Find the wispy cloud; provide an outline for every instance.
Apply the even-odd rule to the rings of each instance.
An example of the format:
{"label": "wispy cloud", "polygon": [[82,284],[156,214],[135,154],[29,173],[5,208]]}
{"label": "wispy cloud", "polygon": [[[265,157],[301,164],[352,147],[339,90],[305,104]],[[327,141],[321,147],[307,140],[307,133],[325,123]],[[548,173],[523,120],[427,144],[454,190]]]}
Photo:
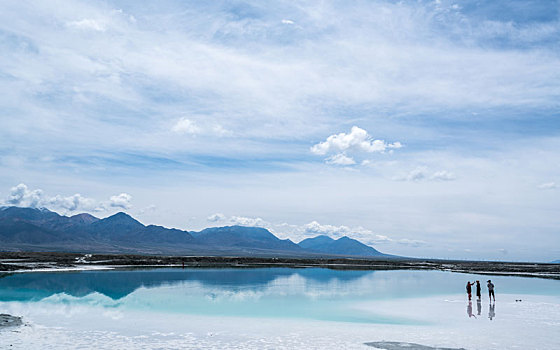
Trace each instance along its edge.
{"label": "wispy cloud", "polygon": [[66,25],[69,27],[80,29],[99,31],[105,31],[105,27],[94,19],[86,19],[88,18],[80,20],[67,22]]}
{"label": "wispy cloud", "polygon": [[554,182],[546,182],[548,183],[543,183],[538,186],[539,189],[548,190],[552,189],[556,189],[557,187],[556,183]]}
{"label": "wispy cloud", "polygon": [[446,170],[442,170],[433,172],[429,170],[427,166],[418,166],[406,174],[394,177],[395,180],[400,181],[421,181],[425,180],[434,181],[452,181],[456,179],[456,176],[451,172]]}
{"label": "wispy cloud", "polygon": [[[560,244],[552,233],[560,222],[548,213],[557,211],[557,203],[538,186],[558,172],[560,77],[560,25],[552,2],[470,1],[362,1],[349,5],[335,1],[300,3],[270,0],[265,7],[252,1],[164,2],[158,7],[138,3],[65,1],[62,7],[48,1],[35,2],[23,0],[0,2],[0,151],[1,187],[7,188],[20,181],[47,189],[53,182],[70,188],[54,201],[59,208],[86,207],[87,198],[107,198],[126,189],[134,195],[135,209],[158,205],[149,219],[182,223],[184,217],[173,207],[193,211],[204,224],[207,212],[243,212],[252,217],[274,217],[279,222],[325,222],[338,217],[350,227],[370,227],[396,237],[443,243],[431,252],[444,251],[443,245],[469,241],[473,231],[483,232],[496,243],[485,254],[493,254],[503,241],[500,231],[513,236],[509,257],[530,244],[536,252]],[[451,220],[451,213],[442,214],[442,204],[453,213],[481,208],[496,220]],[[24,203],[35,203],[58,197],[29,190]],[[538,231],[539,238],[527,242],[528,232]],[[116,210],[106,199],[94,202]],[[73,196],[76,187],[89,196]],[[197,202],[184,201],[196,193]],[[406,252],[411,245],[396,245]],[[517,205],[533,201],[522,210]],[[527,222],[539,228],[529,230]]]}

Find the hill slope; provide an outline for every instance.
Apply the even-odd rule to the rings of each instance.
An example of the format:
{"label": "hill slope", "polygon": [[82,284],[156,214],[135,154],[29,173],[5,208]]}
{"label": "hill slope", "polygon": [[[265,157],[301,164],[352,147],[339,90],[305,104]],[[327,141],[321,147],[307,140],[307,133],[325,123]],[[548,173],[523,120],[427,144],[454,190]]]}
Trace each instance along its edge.
{"label": "hill slope", "polygon": [[120,212],[106,218],[100,219],[88,214],[79,214],[69,217],[43,209],[8,207],[1,207],[0,212],[0,250],[88,252],[101,253],[119,253],[185,255],[293,256],[325,256],[325,255],[370,257],[383,255],[374,249],[348,237],[344,237],[337,240],[322,236],[302,241],[299,245],[288,239],[281,240],[265,228],[237,226],[207,228],[199,232],[191,232],[154,225],[146,226],[126,213]]}
{"label": "hill slope", "polygon": [[367,256],[371,257],[378,256],[386,256],[386,255],[369,246],[366,245],[354,239],[345,236],[335,240],[329,237],[321,235],[313,238],[305,239],[298,244],[303,248],[310,251],[332,255],[357,256]]}

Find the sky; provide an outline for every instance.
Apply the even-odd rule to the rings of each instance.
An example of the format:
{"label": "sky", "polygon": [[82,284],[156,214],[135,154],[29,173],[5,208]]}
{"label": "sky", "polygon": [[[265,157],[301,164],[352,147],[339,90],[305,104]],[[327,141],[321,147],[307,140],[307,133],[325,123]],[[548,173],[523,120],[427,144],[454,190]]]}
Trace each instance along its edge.
{"label": "sky", "polygon": [[144,1],[16,1],[0,2],[0,200],[3,205],[44,207],[67,216],[86,211],[102,218],[124,210],[142,222],[189,230],[234,224],[266,227],[279,237],[297,241],[320,234],[354,237],[385,253],[417,257],[495,260],[552,261],[560,258],[560,1],[551,1]]}

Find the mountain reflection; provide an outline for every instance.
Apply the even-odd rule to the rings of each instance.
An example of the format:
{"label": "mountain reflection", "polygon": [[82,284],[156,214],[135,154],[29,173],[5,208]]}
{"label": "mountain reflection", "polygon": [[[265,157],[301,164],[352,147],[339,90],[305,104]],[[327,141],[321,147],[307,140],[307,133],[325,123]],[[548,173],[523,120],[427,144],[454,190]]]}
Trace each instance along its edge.
{"label": "mountain reflection", "polygon": [[186,282],[197,282],[208,288],[212,287],[234,292],[240,290],[259,291],[280,278],[285,278],[297,275],[314,284],[326,284],[336,280],[347,282],[358,279],[373,273],[372,271],[344,271],[312,268],[306,269],[275,268],[247,269],[173,269],[89,271],[73,272],[28,273],[0,275],[0,301],[27,301],[40,300],[54,294],[63,293],[76,297],[82,297],[95,292],[101,293],[114,300],[120,299],[142,287],[150,288],[168,285],[174,285]]}

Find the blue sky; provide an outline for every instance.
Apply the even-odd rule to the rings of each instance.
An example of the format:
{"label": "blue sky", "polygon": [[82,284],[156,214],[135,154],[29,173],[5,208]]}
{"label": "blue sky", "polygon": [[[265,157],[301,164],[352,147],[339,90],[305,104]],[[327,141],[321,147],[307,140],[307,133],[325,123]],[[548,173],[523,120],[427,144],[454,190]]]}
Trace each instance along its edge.
{"label": "blue sky", "polygon": [[0,196],[6,205],[45,206],[64,214],[88,211],[102,217],[124,209],[144,222],[186,229],[232,224],[261,225],[295,241],[321,233],[337,237],[348,234],[389,253],[425,257],[548,261],[560,258],[560,154],[560,3],[556,1],[440,1],[405,2],[385,1],[260,2],[256,1],[174,1],[140,2],[8,1],[0,3]]}

